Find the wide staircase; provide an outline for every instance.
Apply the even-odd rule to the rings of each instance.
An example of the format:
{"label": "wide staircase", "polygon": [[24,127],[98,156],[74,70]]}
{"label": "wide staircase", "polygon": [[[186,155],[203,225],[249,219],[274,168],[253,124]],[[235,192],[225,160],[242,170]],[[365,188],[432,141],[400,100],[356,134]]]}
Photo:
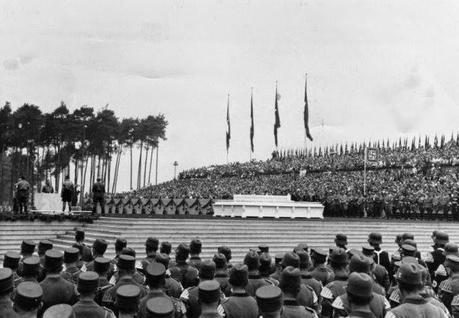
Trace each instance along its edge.
{"label": "wide staircase", "polygon": [[[114,256],[114,243],[117,237],[122,237],[127,240],[128,246],[136,250],[138,257],[145,257],[144,245],[146,237],[155,236],[161,241],[169,241],[174,248],[180,243],[184,242],[188,243],[192,238],[199,238],[203,244],[203,250],[202,257],[209,258],[213,256],[218,246],[226,245],[232,248],[234,261],[241,261],[248,250],[262,244],[269,245],[271,254],[289,251],[299,243],[306,243],[311,247],[318,247],[326,249],[334,245],[333,239],[338,232],[348,235],[349,247],[360,249],[366,242],[368,233],[374,231],[381,232],[383,236],[383,248],[389,251],[395,251],[394,239],[397,234],[405,232],[413,233],[419,249],[423,254],[430,250],[432,242],[430,237],[433,230],[441,230],[447,232],[450,236],[450,241],[459,243],[459,231],[457,223],[435,222],[370,220],[347,219],[303,220],[245,219],[215,218],[186,218],[182,219],[162,218],[135,218],[103,217],[91,224],[84,225],[83,228],[86,232],[86,243],[91,244],[97,238],[103,238],[110,244],[106,254],[110,258]],[[63,249],[71,245],[74,241],[74,230],[68,229],[60,232],[51,240],[57,249]]]}

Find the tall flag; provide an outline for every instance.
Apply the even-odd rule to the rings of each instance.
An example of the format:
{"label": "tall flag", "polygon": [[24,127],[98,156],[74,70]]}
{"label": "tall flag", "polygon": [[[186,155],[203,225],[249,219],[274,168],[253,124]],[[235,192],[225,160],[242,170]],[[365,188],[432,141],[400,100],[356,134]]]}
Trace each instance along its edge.
{"label": "tall flag", "polygon": [[227,117],[226,119],[227,123],[226,140],[226,148],[227,152],[229,151],[231,135],[230,119],[229,110],[229,95],[228,93],[227,108]]}
{"label": "tall flag", "polygon": [[309,126],[309,112],[308,107],[307,88],[307,76],[305,80],[305,85],[304,108],[304,124],[306,133],[306,137],[311,141],[313,141],[313,139],[310,133]]}
{"label": "tall flag", "polygon": [[250,136],[251,151],[253,154],[254,150],[254,140],[253,142],[254,136],[254,123],[253,106],[253,90],[252,88],[251,97],[251,114],[250,112],[251,118]]}
{"label": "tall flag", "polygon": [[275,114],[274,133],[275,143],[276,149],[278,146],[278,128],[280,128],[281,127],[279,114],[278,103],[279,96],[277,90],[277,81],[276,83],[275,102]]}

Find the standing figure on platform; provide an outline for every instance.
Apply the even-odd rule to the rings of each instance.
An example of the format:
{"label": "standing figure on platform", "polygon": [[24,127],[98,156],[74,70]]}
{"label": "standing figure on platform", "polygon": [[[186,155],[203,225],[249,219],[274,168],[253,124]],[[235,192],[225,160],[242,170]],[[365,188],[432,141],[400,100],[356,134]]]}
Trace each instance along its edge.
{"label": "standing figure on platform", "polygon": [[45,184],[42,188],[42,193],[54,193],[54,189],[51,184],[50,180],[48,180],[50,179],[46,180]]}
{"label": "standing figure on platform", "polygon": [[18,183],[16,185],[16,196],[18,207],[18,212],[20,213],[24,212],[27,213],[27,208],[30,189],[30,185],[28,181],[27,182],[23,175],[19,179]]}
{"label": "standing figure on platform", "polygon": [[92,189],[93,197],[93,206],[92,215],[96,214],[97,210],[97,205],[99,202],[101,209],[101,214],[105,214],[105,186],[102,182],[101,178],[97,178],[97,182],[93,185]]}
{"label": "standing figure on platform", "polygon": [[62,211],[65,212],[66,204],[67,202],[68,206],[69,212],[71,212],[71,207],[72,203],[71,203],[74,191],[74,185],[69,176],[67,175],[64,180],[62,186],[61,199],[62,197],[63,206]]}

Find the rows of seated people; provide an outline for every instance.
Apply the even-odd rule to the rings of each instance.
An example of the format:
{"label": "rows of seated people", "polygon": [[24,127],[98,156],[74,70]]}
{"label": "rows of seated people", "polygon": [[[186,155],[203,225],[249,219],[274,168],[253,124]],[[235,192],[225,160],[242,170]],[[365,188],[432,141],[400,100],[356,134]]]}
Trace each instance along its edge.
{"label": "rows of seated people", "polygon": [[397,235],[395,252],[390,253],[381,249],[382,237],[381,233],[370,233],[367,241],[358,249],[348,248],[346,234],[336,234],[335,245],[328,250],[310,247],[306,244],[299,244],[289,251],[271,256],[267,244],[248,251],[241,263],[232,260],[230,247],[220,246],[212,259],[201,259],[202,244],[199,238],[176,246],[174,254],[170,243],[149,236],[145,243],[146,258],[136,258],[136,253],[122,237],[115,241],[116,256],[112,259],[104,257],[109,244],[103,239],[96,239],[90,248],[86,245],[83,231],[77,229],[73,246],[61,252],[55,249],[50,241],[40,240],[36,254],[36,242],[24,240],[18,252],[6,252],[0,275],[0,317],[74,317],[78,318],[97,317],[235,317],[239,318],[276,317],[453,317],[459,317],[459,254],[457,245],[450,242],[447,233],[436,231],[432,234],[433,248],[423,260],[411,233]]}

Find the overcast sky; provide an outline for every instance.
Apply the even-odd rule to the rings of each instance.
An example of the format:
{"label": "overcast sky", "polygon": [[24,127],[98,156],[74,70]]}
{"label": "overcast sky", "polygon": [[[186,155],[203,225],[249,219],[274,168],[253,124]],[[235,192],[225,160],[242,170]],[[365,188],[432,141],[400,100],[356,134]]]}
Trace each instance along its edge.
{"label": "overcast sky", "polygon": [[[274,97],[275,81],[278,80],[280,117],[279,143],[281,148],[304,147],[303,111],[304,73],[308,73],[311,125],[315,141],[307,146],[392,137],[444,133],[448,136],[459,129],[459,1],[342,0],[240,1],[169,0],[165,1],[63,1],[2,1],[0,9],[0,103],[10,101],[15,108],[26,102],[38,105],[45,111],[52,111],[63,99],[71,110],[85,104],[99,109],[107,104],[121,117],[143,117],[149,114],[164,113],[168,119],[167,140],[160,145],[160,181],[173,178],[173,160],[179,161],[179,170],[225,162],[226,98],[230,92],[232,133],[230,161],[249,160],[250,88],[254,88],[255,134],[255,159],[267,159],[273,149]],[[128,189],[127,156],[122,166],[120,190]]]}

